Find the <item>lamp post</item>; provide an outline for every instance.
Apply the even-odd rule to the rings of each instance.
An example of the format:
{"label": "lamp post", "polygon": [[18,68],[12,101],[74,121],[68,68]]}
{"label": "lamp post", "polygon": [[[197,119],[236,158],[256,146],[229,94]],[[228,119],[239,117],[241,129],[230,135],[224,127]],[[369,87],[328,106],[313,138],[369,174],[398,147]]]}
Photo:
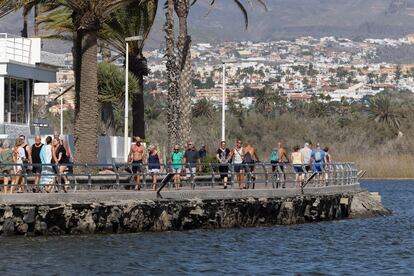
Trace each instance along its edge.
{"label": "lamp post", "polygon": [[226,98],[226,64],[229,63],[234,63],[237,61],[231,60],[223,60],[222,63],[222,141],[225,141],[225,116]]}
{"label": "lamp post", "polygon": [[128,141],[129,135],[128,136],[129,130],[129,97],[128,93],[129,89],[128,77],[129,69],[129,42],[142,40],[144,38],[141,36],[131,36],[133,37],[129,37],[125,38],[126,48],[126,58],[125,67],[126,65],[125,74],[125,95],[124,126],[124,161],[127,162],[128,160],[128,155],[129,145]]}

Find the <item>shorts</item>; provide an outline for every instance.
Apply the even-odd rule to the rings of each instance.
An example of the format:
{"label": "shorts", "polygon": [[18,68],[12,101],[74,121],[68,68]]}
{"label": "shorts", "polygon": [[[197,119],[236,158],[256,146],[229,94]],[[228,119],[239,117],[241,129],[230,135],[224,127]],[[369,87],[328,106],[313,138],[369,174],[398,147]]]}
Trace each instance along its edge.
{"label": "shorts", "polygon": [[250,161],[252,162],[246,162],[244,163],[245,167],[245,171],[248,172],[254,172],[255,168],[254,163],[255,165],[255,161]]}
{"label": "shorts", "polygon": [[41,174],[42,170],[42,166],[38,164],[34,164],[32,167],[32,173],[35,174]]}
{"label": "shorts", "polygon": [[154,169],[149,169],[149,172],[152,174],[158,174],[160,171],[160,169],[156,168],[152,168]]}
{"label": "shorts", "polygon": [[173,173],[177,174],[181,174],[182,168],[174,168],[173,166],[172,171]]}
{"label": "shorts", "polygon": [[318,173],[322,173],[323,171],[323,164],[321,163],[317,164],[314,164],[314,172]]}
{"label": "shorts", "polygon": [[228,176],[228,172],[229,168],[228,165],[220,165],[219,167],[219,171],[221,179],[227,178]]}
{"label": "shorts", "polygon": [[142,172],[142,168],[143,164],[142,160],[138,161],[133,161],[132,164],[132,172],[135,174],[139,172],[140,173]]}
{"label": "shorts", "polygon": [[240,173],[243,169],[244,165],[243,167],[243,164],[234,164],[234,172],[236,173]]}
{"label": "shorts", "polygon": [[186,169],[187,175],[195,175],[196,173],[196,167],[187,167]]}
{"label": "shorts", "polygon": [[294,165],[294,169],[295,173],[304,173],[304,171],[302,165]]}
{"label": "shorts", "polygon": [[280,170],[283,174],[284,170],[283,162],[282,164],[277,161],[271,161],[272,167],[272,172],[274,172],[278,169],[279,172]]}

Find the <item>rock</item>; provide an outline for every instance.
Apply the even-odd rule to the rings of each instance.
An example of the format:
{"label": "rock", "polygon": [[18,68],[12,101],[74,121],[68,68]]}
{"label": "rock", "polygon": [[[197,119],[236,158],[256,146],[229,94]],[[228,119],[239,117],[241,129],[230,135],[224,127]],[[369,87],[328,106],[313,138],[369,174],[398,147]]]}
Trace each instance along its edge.
{"label": "rock", "polygon": [[10,218],[6,218],[2,226],[2,233],[5,235],[13,235],[15,231],[14,224],[13,220]]}
{"label": "rock", "polygon": [[393,214],[390,210],[384,207],[381,202],[381,198],[378,193],[371,193],[367,191],[362,191],[355,194],[352,199],[350,209],[350,218],[363,218],[368,217],[379,216],[377,215],[383,216]]}
{"label": "rock", "polygon": [[27,214],[24,215],[23,220],[26,223],[31,224],[35,222],[35,208],[30,208],[27,213]]}

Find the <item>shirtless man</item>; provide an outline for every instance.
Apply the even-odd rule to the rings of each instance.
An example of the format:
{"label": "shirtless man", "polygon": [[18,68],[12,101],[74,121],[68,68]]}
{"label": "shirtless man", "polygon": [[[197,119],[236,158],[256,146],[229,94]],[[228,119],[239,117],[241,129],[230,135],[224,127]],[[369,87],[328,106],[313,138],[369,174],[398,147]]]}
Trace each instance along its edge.
{"label": "shirtless man", "polygon": [[254,190],[255,184],[255,178],[256,180],[255,172],[255,168],[254,164],[257,162],[260,162],[259,158],[256,152],[254,147],[249,143],[247,143],[243,149],[243,153],[244,159],[243,159],[245,166],[246,172],[250,172],[252,175],[252,179],[253,183],[252,187]]}
{"label": "shirtless man", "polygon": [[136,183],[135,190],[140,190],[141,188],[140,182],[143,171],[143,163],[146,163],[146,150],[145,146],[141,143],[141,138],[138,136],[134,137],[134,138],[136,142],[135,144],[131,145],[130,152],[128,156],[128,163],[133,165],[132,166],[132,171],[134,175],[135,181]]}
{"label": "shirtless man", "polygon": [[276,160],[271,160],[272,166],[272,170],[273,174],[276,171],[281,173],[281,175],[282,187],[285,188],[285,181],[284,162],[286,162],[290,163],[290,159],[288,155],[287,156],[287,152],[283,147],[281,142],[277,143],[277,147],[274,151],[276,157]]}
{"label": "shirtless man", "polygon": [[243,161],[244,158],[243,153],[243,149],[241,140],[237,140],[236,143],[235,147],[232,149],[229,157],[228,160],[232,160],[233,169],[235,174],[237,174],[237,180],[239,185],[239,189],[243,189],[244,187],[243,182],[244,182]]}

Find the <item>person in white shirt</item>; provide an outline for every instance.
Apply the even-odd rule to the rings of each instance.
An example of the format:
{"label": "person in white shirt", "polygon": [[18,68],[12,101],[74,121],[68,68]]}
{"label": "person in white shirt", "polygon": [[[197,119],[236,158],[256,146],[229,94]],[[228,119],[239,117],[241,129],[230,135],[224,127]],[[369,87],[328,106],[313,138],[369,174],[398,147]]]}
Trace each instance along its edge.
{"label": "person in white shirt", "polygon": [[312,170],[311,161],[311,157],[312,151],[311,146],[312,148],[312,144],[311,142],[307,142],[303,145],[305,146],[299,151],[302,153],[305,167],[306,171],[309,172]]}

